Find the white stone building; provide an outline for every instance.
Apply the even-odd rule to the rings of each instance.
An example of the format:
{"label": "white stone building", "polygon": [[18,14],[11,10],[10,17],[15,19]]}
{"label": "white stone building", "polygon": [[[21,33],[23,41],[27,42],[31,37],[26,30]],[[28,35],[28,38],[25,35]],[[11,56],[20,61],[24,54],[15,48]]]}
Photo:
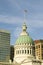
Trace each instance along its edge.
{"label": "white stone building", "polygon": [[22,28],[22,32],[16,41],[14,48],[15,48],[14,51],[14,59],[13,63],[15,64],[18,63],[20,65],[43,65],[43,61],[41,61],[35,58],[35,53],[34,44],[33,40],[26,31],[27,27],[25,23],[24,23]]}

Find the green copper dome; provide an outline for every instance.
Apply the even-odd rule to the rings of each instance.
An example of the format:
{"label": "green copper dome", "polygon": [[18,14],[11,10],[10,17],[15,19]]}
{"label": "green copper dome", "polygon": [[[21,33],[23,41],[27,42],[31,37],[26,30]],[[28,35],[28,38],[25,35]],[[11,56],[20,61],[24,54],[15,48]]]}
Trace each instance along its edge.
{"label": "green copper dome", "polygon": [[26,31],[27,27],[25,23],[24,22],[22,29],[24,30],[22,32],[16,41],[17,46],[18,45],[25,44],[34,44],[33,40]]}
{"label": "green copper dome", "polygon": [[22,36],[21,36],[16,40],[16,44],[21,44],[19,45],[24,44],[26,43],[27,44],[31,43],[29,44],[33,44],[34,43],[31,37],[30,39],[30,36],[24,35]]}

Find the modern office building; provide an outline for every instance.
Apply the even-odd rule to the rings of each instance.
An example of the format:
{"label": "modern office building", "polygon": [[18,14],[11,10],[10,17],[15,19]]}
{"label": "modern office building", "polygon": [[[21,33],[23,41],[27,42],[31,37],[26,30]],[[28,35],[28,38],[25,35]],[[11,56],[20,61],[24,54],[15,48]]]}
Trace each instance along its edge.
{"label": "modern office building", "polygon": [[35,45],[35,55],[37,59],[42,60],[43,60],[43,40],[36,40],[34,41]]}
{"label": "modern office building", "polygon": [[10,58],[10,33],[9,32],[4,30],[0,30],[0,62],[9,62]]}

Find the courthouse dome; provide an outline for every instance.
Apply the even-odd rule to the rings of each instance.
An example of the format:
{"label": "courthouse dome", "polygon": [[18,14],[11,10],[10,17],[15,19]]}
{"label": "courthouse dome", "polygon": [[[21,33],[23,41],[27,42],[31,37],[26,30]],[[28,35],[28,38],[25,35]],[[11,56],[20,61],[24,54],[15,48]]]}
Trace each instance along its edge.
{"label": "courthouse dome", "polygon": [[26,31],[27,27],[25,23],[24,22],[22,29],[24,30],[22,32],[16,41],[17,46],[18,45],[25,44],[34,44],[33,40]]}

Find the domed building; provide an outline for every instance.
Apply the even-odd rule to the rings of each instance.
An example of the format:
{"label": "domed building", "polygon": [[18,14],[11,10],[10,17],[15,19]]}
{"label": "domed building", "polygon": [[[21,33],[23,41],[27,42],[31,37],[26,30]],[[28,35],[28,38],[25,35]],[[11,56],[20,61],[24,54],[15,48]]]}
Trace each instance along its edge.
{"label": "domed building", "polygon": [[14,56],[14,60],[19,63],[23,62],[25,59],[29,58],[29,60],[34,58],[34,51],[33,47],[34,49],[34,44],[33,40],[29,35],[26,30],[27,28],[26,24],[24,23],[22,27],[22,31],[20,35],[16,41],[15,44],[14,48],[15,48]]}

